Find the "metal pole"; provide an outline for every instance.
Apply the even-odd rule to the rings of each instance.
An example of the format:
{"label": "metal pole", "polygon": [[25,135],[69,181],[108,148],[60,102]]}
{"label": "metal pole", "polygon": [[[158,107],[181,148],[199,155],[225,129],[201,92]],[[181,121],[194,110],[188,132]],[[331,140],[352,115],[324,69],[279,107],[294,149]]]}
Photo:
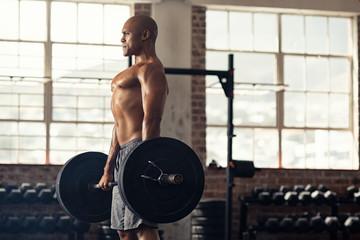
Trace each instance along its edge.
{"label": "metal pole", "polygon": [[234,183],[233,184],[234,177],[232,169],[231,171],[230,163],[232,160],[232,138],[234,137],[233,130],[233,114],[234,80],[233,56],[230,53],[228,62],[229,68],[229,74],[227,80],[227,86],[229,87],[228,102],[228,122],[227,129],[228,127],[227,135],[228,139],[227,148],[228,153],[227,157],[226,180],[226,184],[227,188],[226,194],[225,225],[225,240],[231,240],[232,218],[232,190]]}

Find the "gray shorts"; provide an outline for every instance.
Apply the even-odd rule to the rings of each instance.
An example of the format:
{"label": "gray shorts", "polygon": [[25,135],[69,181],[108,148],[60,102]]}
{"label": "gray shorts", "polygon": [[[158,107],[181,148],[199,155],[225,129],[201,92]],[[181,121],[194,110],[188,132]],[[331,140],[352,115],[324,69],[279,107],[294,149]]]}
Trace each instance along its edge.
{"label": "gray shorts", "polygon": [[[142,224],[152,227],[157,228],[157,224],[155,223],[148,222],[133,213],[126,205],[122,200],[121,196],[120,196],[118,187],[113,187],[112,194],[111,222],[111,228],[113,229],[120,230],[124,231],[138,228]],[[116,160],[114,171],[114,179],[117,183],[118,179],[120,162],[125,160],[128,154],[142,142],[142,139],[135,139],[121,146]],[[140,192],[138,197],[142,197]]]}

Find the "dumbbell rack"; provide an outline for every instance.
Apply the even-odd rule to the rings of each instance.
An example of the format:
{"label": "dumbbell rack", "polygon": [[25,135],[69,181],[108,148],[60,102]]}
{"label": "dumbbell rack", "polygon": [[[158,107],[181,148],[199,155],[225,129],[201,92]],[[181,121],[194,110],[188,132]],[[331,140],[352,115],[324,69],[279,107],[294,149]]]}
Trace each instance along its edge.
{"label": "dumbbell rack", "polygon": [[[248,214],[248,210],[249,206],[254,205],[262,206],[266,207],[266,206],[274,208],[279,207],[283,207],[285,206],[289,208],[295,207],[308,208],[313,206],[311,205],[315,205],[318,207],[325,207],[329,208],[327,212],[328,216],[336,218],[339,214],[339,206],[343,204],[355,204],[354,200],[347,198],[336,198],[336,201],[328,202],[324,202],[320,204],[309,203],[305,205],[299,202],[290,204],[284,200],[284,202],[275,202],[269,198],[265,201],[257,197],[240,197],[239,199],[241,203],[240,206],[240,240],[256,240],[256,232],[267,231],[264,227],[258,226],[247,226]],[[338,233],[342,234],[342,240],[349,240],[351,232],[343,227],[339,227],[339,229],[334,231],[327,231],[330,240],[336,240],[338,237]],[[298,232],[293,231],[294,234],[298,234]],[[279,231],[279,234],[286,232]],[[358,228],[360,230],[358,225],[357,229]],[[286,233],[289,234],[289,232]]]}
{"label": "dumbbell rack", "polygon": [[0,239],[4,239],[8,237],[12,239],[19,239],[20,235],[17,234],[34,234],[31,239],[36,239],[38,237],[42,239],[44,234],[67,234],[62,236],[67,238],[69,240],[80,240],[84,239],[83,234],[89,230],[91,224],[78,221],[65,214],[61,209],[56,199],[54,186],[49,187],[44,183],[38,183],[34,186],[28,183],[24,183],[20,186],[10,183],[0,187]]}

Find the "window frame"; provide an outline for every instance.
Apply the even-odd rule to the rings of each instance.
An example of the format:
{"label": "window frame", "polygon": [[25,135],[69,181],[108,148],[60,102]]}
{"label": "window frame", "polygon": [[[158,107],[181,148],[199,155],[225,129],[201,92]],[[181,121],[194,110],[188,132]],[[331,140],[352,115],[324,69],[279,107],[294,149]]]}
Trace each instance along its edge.
{"label": "window frame", "polygon": [[[277,154],[278,166],[274,168],[283,168],[282,163],[283,152],[282,151],[282,134],[283,130],[303,130],[305,132],[309,130],[324,130],[330,132],[330,130],[348,131],[352,133],[353,139],[353,150],[351,153],[353,158],[352,169],[359,169],[359,159],[357,146],[359,143],[358,125],[359,121],[358,113],[359,113],[356,95],[358,89],[356,85],[358,82],[357,75],[358,77],[357,68],[354,63],[357,59],[357,47],[356,43],[357,37],[357,18],[352,14],[348,14],[332,13],[316,11],[306,12],[300,14],[292,11],[287,12],[281,11],[260,11],[263,13],[277,14],[278,34],[278,51],[258,51],[254,50],[254,44],[252,50],[237,50],[231,49],[230,42],[230,16],[229,12],[240,12],[254,14],[261,12],[254,10],[247,11],[242,9],[226,10],[214,7],[206,9],[208,11],[218,11],[227,13],[227,37],[228,47],[219,49],[209,48],[206,44],[206,52],[230,52],[234,54],[239,53],[259,53],[274,54],[276,59],[276,84],[284,86],[284,60],[285,56],[300,56],[305,58],[310,57],[323,57],[329,60],[334,57],[344,58],[349,60],[350,66],[349,107],[349,124],[347,128],[335,127],[330,127],[330,124],[326,127],[308,127],[305,122],[303,127],[289,126],[285,126],[284,114],[285,104],[284,96],[285,91],[281,90],[276,91],[276,122],[275,126],[259,126],[234,124],[234,130],[241,129],[252,129],[253,131],[258,128],[263,129],[273,129],[278,131],[278,152]],[[350,19],[351,23],[352,51],[349,55],[333,54],[325,54],[307,53],[305,48],[304,53],[286,52],[282,51],[282,26],[281,19],[283,15],[293,15],[305,17],[308,16],[319,16],[327,18],[327,27],[329,27],[328,21],[329,17],[341,17]],[[212,124],[206,123],[207,128],[226,128],[225,124]],[[207,156],[207,164],[211,163],[212,159]],[[326,93],[329,95],[332,92],[330,88]],[[225,154],[220,161],[226,160]],[[245,159],[255,161],[253,152],[253,159]],[[308,92],[304,90],[304,95]],[[309,169],[305,165],[304,169]],[[221,162],[215,159],[219,164]],[[327,153],[332,150],[328,149]],[[306,161],[306,156],[304,160]],[[221,163],[220,165],[224,167]],[[235,76],[236,78],[236,69]]]}
{"label": "window frame", "polygon": [[[40,134],[45,134],[45,144],[44,149],[39,149],[45,153],[43,159],[36,162],[20,161],[20,154],[28,149],[22,149],[18,143],[15,147],[7,148],[7,147],[1,149],[9,152],[13,157],[14,152],[16,157],[11,162],[6,160],[2,163],[9,164],[26,164],[47,165],[54,164],[50,158],[51,146],[51,124],[63,123],[76,124],[100,124],[102,129],[106,128],[108,124],[113,124],[113,121],[81,121],[77,120],[71,121],[53,120],[53,88],[54,79],[52,79],[53,72],[52,63],[52,46],[55,44],[68,44],[110,47],[121,47],[120,38],[118,44],[110,43],[106,43],[105,36],[103,36],[102,43],[89,43],[79,42],[77,37],[76,42],[60,41],[53,41],[51,38],[51,18],[52,14],[51,5],[54,2],[62,2],[66,3],[69,2],[60,0],[58,1],[40,0],[45,4],[45,13],[46,17],[45,21],[46,31],[44,40],[22,40],[19,32],[17,39],[0,38],[0,42],[34,43],[42,43],[44,50],[44,54],[43,58],[44,62],[42,76],[28,77],[30,76],[0,76],[2,81],[19,81],[25,79],[34,79],[35,82],[42,85],[43,91],[41,95],[43,99],[43,105],[42,118],[37,120],[27,119],[29,120],[23,120],[19,118],[0,119],[0,123],[10,123],[21,124],[22,122],[27,123],[40,123],[45,125],[45,132]],[[78,4],[95,4],[103,6],[103,11],[105,11],[105,5],[112,5],[127,6],[129,9],[129,15],[131,15],[133,11],[133,5],[126,3],[122,3],[111,1],[98,2],[90,1],[69,1],[71,3],[75,3],[78,12]],[[77,79],[71,79],[71,80],[80,82],[85,79],[93,82],[96,84],[101,81],[109,84],[111,78],[103,77],[98,77],[88,78],[85,76]],[[19,137],[28,137],[28,135],[23,135],[19,131],[16,136]],[[19,11],[21,2],[26,1],[27,0],[17,0],[19,7],[18,11]],[[6,134],[0,134],[0,137],[10,136]],[[17,104],[16,109],[21,107],[20,103]],[[108,138],[103,137],[99,140],[103,141]],[[78,149],[73,152],[77,154],[80,149]],[[20,20],[17,24],[20,30]],[[77,139],[80,137],[76,136],[74,137]],[[105,23],[103,22],[103,28]],[[104,96],[99,96],[104,98]]]}

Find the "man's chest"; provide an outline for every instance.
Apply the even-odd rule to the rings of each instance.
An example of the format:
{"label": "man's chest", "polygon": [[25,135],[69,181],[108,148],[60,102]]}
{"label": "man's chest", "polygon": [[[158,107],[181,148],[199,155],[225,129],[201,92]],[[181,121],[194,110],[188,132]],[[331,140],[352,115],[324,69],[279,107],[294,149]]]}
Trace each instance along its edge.
{"label": "man's chest", "polygon": [[112,91],[116,90],[115,89],[115,88],[126,89],[140,88],[140,84],[139,80],[138,75],[133,69],[129,69],[120,73],[116,76],[114,78],[112,81],[111,86]]}

